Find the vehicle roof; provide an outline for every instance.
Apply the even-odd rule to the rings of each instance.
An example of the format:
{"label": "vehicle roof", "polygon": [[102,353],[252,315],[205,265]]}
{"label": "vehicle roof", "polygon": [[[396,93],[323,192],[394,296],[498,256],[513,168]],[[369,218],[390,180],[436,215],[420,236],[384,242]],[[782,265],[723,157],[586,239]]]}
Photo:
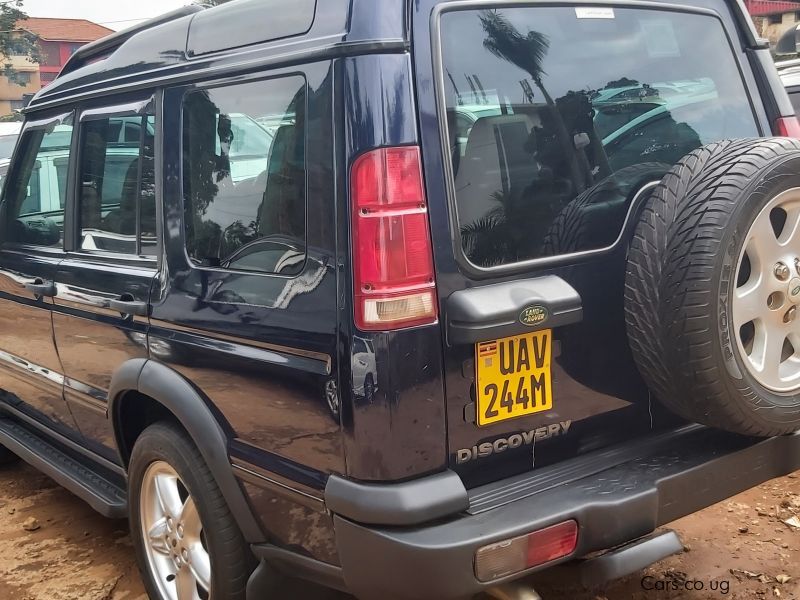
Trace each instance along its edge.
{"label": "vehicle roof", "polygon": [[331,56],[364,51],[364,45],[376,51],[385,48],[406,49],[408,40],[407,23],[408,0],[243,0],[236,0],[211,8],[190,5],[88,44],[75,52],[54,81],[40,91],[31,101],[27,110],[31,111],[73,100],[169,82],[217,76],[225,72],[268,65],[275,66],[312,56]]}

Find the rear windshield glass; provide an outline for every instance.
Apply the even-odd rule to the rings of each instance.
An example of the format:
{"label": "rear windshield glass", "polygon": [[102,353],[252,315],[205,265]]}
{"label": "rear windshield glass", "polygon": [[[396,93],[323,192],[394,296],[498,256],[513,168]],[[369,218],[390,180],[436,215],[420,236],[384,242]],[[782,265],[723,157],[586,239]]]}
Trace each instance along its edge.
{"label": "rear windshield glass", "polygon": [[725,138],[760,135],[733,52],[719,20],[706,15],[627,8],[528,7],[446,12],[441,19],[441,38],[446,119],[461,241],[466,257],[474,264],[485,267],[609,246],[618,237],[633,196],[644,183],[659,180],[672,164],[698,146]]}

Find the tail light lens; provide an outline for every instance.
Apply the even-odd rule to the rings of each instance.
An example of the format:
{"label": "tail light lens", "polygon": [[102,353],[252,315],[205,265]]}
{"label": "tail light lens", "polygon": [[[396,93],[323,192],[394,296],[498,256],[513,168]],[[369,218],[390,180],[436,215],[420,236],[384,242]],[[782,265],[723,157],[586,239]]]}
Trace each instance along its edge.
{"label": "tail light lens", "polygon": [[424,192],[419,148],[414,146],[376,149],[359,157],[353,165],[351,176],[352,232],[354,276],[355,324],[360,330],[389,330],[435,322],[438,317],[427,206]]}
{"label": "tail light lens", "polygon": [[800,122],[797,117],[792,116],[790,117],[782,117],[777,119],[775,125],[776,135],[784,137],[800,138]]}
{"label": "tail light lens", "polygon": [[480,582],[488,582],[570,555],[577,547],[578,528],[576,520],[569,520],[528,534],[482,547],[477,550],[475,557],[475,575]]}

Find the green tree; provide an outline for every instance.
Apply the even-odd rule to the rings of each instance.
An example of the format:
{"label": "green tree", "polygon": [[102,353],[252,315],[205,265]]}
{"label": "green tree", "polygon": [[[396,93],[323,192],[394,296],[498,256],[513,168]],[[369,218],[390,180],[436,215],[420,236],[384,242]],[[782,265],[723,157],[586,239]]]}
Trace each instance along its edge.
{"label": "green tree", "polygon": [[15,68],[10,60],[12,56],[24,56],[29,58],[34,62],[40,62],[40,55],[38,43],[36,36],[28,32],[17,29],[18,22],[27,19],[28,15],[23,10],[23,0],[0,0],[0,62],[0,73],[14,83],[24,86],[26,82]]}

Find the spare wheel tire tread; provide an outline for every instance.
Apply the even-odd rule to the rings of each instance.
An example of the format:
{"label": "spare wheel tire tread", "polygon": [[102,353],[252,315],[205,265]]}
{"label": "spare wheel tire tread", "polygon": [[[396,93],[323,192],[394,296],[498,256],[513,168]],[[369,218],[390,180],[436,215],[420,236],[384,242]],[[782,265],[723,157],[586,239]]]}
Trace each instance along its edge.
{"label": "spare wheel tire tread", "polygon": [[742,194],[777,157],[800,153],[800,141],[773,138],[724,141],[703,147],[684,157],[665,177],[649,199],[637,228],[629,251],[625,295],[627,328],[636,363],[651,388],[664,404],[687,419],[746,434],[766,436],[787,432],[787,425],[769,420],[753,408],[759,401],[758,394],[743,380],[731,380],[746,402],[730,402],[728,389],[720,382],[729,376],[715,359],[711,319],[718,318],[711,285],[718,253],[724,251],[719,233]]}
{"label": "spare wheel tire tread", "polygon": [[639,219],[629,248],[625,282],[625,319],[632,352],[636,363],[652,391],[663,404],[684,418],[695,420],[694,412],[686,402],[686,396],[675,391],[674,382],[664,361],[665,350],[663,346],[660,320],[653,317],[659,313],[662,269],[663,260],[666,252],[668,227],[675,221],[677,204],[676,199],[688,193],[699,185],[696,176],[713,157],[725,151],[731,143],[726,141],[710,146],[705,146],[686,156],[667,173],[646,202]]}
{"label": "spare wheel tire tread", "polygon": [[[740,433],[764,436],[785,433],[785,429],[756,417],[743,403],[729,402],[727,390],[719,381],[727,377],[712,356],[712,334],[709,327],[709,310],[716,310],[710,283],[714,275],[717,254],[724,251],[718,231],[721,226],[719,217],[730,214],[732,207],[760,173],[770,167],[772,161],[789,151],[800,151],[800,143],[791,139],[740,140],[730,143],[723,153],[714,152],[706,163],[705,172],[683,193],[672,198],[677,205],[677,215],[668,230],[669,243],[665,255],[660,294],[665,298],[658,320],[665,326],[664,339],[673,341],[665,351],[673,356],[667,362],[681,370],[679,379],[687,383],[692,390],[676,390],[687,406],[689,418],[703,423],[721,426]],[[738,380],[735,387],[753,404],[758,402],[757,395],[744,380]],[[703,402],[691,401],[700,397]]]}

